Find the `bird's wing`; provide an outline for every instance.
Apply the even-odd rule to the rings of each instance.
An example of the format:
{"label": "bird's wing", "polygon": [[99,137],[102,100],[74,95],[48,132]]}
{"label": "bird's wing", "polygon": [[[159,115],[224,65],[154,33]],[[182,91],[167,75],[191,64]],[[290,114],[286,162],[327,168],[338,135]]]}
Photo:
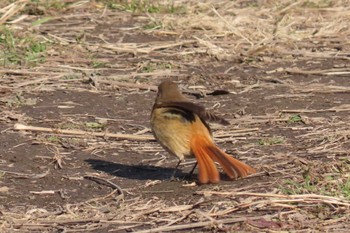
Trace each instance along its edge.
{"label": "bird's wing", "polygon": [[205,124],[205,121],[215,122],[224,125],[229,125],[230,123],[226,120],[221,117],[218,116],[211,112],[206,110],[203,106],[187,101],[169,101],[165,102],[159,103],[154,107],[173,107],[177,108],[194,113],[198,115]]}

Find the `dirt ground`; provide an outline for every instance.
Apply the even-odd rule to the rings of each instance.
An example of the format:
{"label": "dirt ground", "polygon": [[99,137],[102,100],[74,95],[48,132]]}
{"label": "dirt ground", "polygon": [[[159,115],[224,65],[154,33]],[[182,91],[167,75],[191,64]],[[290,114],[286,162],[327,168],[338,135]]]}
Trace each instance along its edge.
{"label": "dirt ground", "polygon": [[[171,1],[24,1],[0,3],[0,14],[12,13],[11,17],[0,21],[0,46],[2,50],[0,72],[0,203],[0,232],[7,232],[235,232],[348,232],[350,225],[350,116],[350,35],[349,22],[350,2],[326,1],[188,1],[169,5]],[[257,169],[258,173],[243,179],[231,181],[223,176],[220,184],[198,185],[196,169],[192,176],[188,174],[195,160],[185,160],[173,181],[169,179],[178,160],[168,155],[154,139],[151,133],[149,119],[158,84],[165,79],[175,80],[187,96],[228,120],[231,124],[227,126],[211,124],[215,142],[228,153]],[[18,124],[26,126],[28,130],[17,130]]]}

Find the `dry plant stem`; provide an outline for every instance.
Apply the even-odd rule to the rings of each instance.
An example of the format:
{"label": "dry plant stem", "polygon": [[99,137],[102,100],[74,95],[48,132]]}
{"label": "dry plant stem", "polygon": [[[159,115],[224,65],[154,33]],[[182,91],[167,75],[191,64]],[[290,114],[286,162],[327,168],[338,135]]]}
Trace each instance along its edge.
{"label": "dry plant stem", "polygon": [[339,108],[335,107],[327,109],[308,110],[306,109],[285,110],[281,110],[282,113],[310,113],[327,112],[339,112],[350,111],[350,106],[347,108]]}
{"label": "dry plant stem", "polygon": [[336,197],[328,196],[313,194],[290,195],[284,195],[269,193],[262,193],[240,192],[226,192],[206,191],[199,191],[196,193],[201,194],[206,194],[230,196],[249,196],[262,197],[281,198],[285,198],[279,201],[284,202],[288,201],[292,202],[296,201],[299,202],[319,202],[328,203],[350,207],[350,201],[348,201],[344,199]]}
{"label": "dry plant stem", "polygon": [[52,195],[56,193],[56,191],[54,190],[45,190],[41,191],[30,191],[31,194],[42,195]]}
{"label": "dry plant stem", "polygon": [[[6,10],[8,11],[4,13],[0,19],[0,25],[4,23],[10,18],[23,9],[28,2],[30,0],[20,0],[16,2],[15,2],[4,8],[1,10]],[[9,8],[8,10],[6,9]]]}
{"label": "dry plant stem", "polygon": [[38,78],[34,80],[27,81],[19,83],[14,87],[17,88],[18,88],[30,85],[37,84],[41,84],[46,81],[48,81],[54,79],[59,79],[67,75],[68,75],[68,73],[66,74],[60,74],[56,76],[51,77],[50,75],[50,77]]}
{"label": "dry plant stem", "polygon": [[105,137],[134,140],[143,141],[151,141],[155,140],[153,136],[149,135],[143,135],[145,136],[138,135],[124,134],[120,134],[97,132],[91,132],[79,130],[66,130],[54,129],[45,127],[41,127],[29,126],[18,123],[14,125],[14,129],[17,130],[32,131],[41,132],[45,132],[61,134],[80,135],[90,136]]}
{"label": "dry plant stem", "polygon": [[122,189],[122,188],[110,181],[99,177],[86,175],[85,177],[84,175],[84,178],[95,181],[96,182],[103,184],[106,184],[111,187],[117,190],[118,190],[119,195],[122,197],[124,197],[124,193]]}
{"label": "dry plant stem", "polygon": [[142,48],[136,48],[137,44],[133,44],[127,45],[124,44],[118,47],[119,46],[113,45],[103,45],[102,48],[114,51],[120,53],[142,54],[148,54],[153,51],[165,49],[167,49],[188,44],[196,43],[198,41],[194,40],[190,40],[186,41],[177,42],[170,44],[166,44],[155,46],[146,47]]}
{"label": "dry plant stem", "polygon": [[41,72],[32,71],[24,70],[12,70],[6,69],[4,70],[0,70],[0,74],[5,74],[22,75],[37,75],[54,76],[58,74],[58,73]]}
{"label": "dry plant stem", "polygon": [[114,86],[120,87],[133,88],[137,88],[142,90],[146,90],[157,91],[157,87],[153,85],[141,84],[132,83],[128,82],[123,82],[108,80],[100,79],[99,78],[98,83],[107,84]]}
{"label": "dry plant stem", "polygon": [[350,60],[350,56],[349,58],[347,55],[340,55],[338,56],[333,53],[328,53],[322,52],[324,53],[316,52],[305,52],[291,51],[293,52],[287,51],[280,51],[281,54],[297,56],[305,57],[309,58],[322,59],[330,59],[347,60],[345,61]]}
{"label": "dry plant stem", "polygon": [[[261,216],[257,217],[248,217],[234,218],[218,220],[202,222],[200,222],[185,224],[170,226],[164,226],[148,230],[135,231],[135,233],[145,233],[160,232],[164,232],[182,230],[186,230],[209,226],[215,225],[228,224],[233,223],[244,222],[248,220],[252,220],[261,219]],[[277,213],[276,215],[266,215],[263,217],[272,218],[277,217]]]}
{"label": "dry plant stem", "polygon": [[18,176],[16,178],[34,179],[39,179],[44,177],[48,175],[50,170],[45,171],[44,173],[38,174],[30,174],[15,172],[3,170],[0,170],[0,172],[5,173],[6,175],[6,173]]}
{"label": "dry plant stem", "polygon": [[294,68],[290,69],[285,69],[286,72],[290,74],[307,74],[324,75],[346,75],[350,74],[350,69],[348,68],[329,69],[323,70],[301,70],[297,68]]}

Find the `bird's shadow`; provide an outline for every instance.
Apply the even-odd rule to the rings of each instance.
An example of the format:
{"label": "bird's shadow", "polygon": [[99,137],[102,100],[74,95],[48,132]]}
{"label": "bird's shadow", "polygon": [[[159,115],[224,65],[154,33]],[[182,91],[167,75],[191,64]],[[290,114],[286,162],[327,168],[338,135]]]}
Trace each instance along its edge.
{"label": "bird's shadow", "polygon": [[[174,168],[159,167],[155,166],[145,165],[129,165],[112,162],[103,160],[95,159],[88,159],[84,161],[86,161],[93,169],[107,173],[115,176],[129,179],[146,180],[170,180],[174,172]],[[177,170],[175,178],[185,178],[187,174],[182,172],[181,170]]]}

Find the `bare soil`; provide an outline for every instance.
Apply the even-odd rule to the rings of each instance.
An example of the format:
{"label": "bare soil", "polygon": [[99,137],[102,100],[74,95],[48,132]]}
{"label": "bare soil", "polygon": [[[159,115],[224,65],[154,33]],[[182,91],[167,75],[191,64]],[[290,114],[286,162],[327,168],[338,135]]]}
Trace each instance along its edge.
{"label": "bare soil", "polygon": [[[31,66],[0,66],[0,146],[0,232],[70,232],[74,231],[109,232],[190,232],[271,232],[275,231],[316,232],[347,232],[350,226],[350,176],[349,144],[350,130],[349,34],[340,30],[338,36],[316,35],[289,43],[282,39],[259,52],[248,54],[251,44],[237,40],[235,33],[216,32],[203,28],[189,27],[188,31],[176,25],[153,30],[145,29],[152,17],[143,13],[136,14],[100,7],[96,2],[69,9],[37,27],[29,26],[41,16],[32,15],[14,25],[50,41],[44,62]],[[151,135],[149,119],[158,83],[167,78],[177,81],[189,97],[230,121],[231,126],[212,125],[214,137],[218,145],[232,155],[257,169],[258,173],[244,179],[229,181],[223,174],[221,183],[213,185],[197,185],[197,171],[192,175],[188,174],[194,164],[192,160],[186,161],[177,173],[175,181],[170,179],[178,159],[168,155],[155,140],[129,140],[110,137],[94,137],[92,132],[118,133],[128,135]],[[52,133],[33,130],[24,131],[13,129],[16,123],[56,130]],[[60,132],[64,129],[86,131],[86,135],[79,136]],[[250,1],[240,1],[238,9],[250,9]],[[155,14],[156,19],[166,23],[167,14]],[[192,35],[208,41],[213,45],[206,45]],[[225,89],[229,94],[210,94]],[[195,3],[188,3],[188,9],[195,9]],[[224,16],[223,4],[218,9]],[[321,7],[319,14],[329,11]],[[236,43],[241,43],[238,47],[230,47]],[[218,56],[232,52],[231,56]],[[293,11],[285,13],[293,17]],[[304,9],[296,7],[295,12]],[[334,7],[340,15],[342,11]]]}

